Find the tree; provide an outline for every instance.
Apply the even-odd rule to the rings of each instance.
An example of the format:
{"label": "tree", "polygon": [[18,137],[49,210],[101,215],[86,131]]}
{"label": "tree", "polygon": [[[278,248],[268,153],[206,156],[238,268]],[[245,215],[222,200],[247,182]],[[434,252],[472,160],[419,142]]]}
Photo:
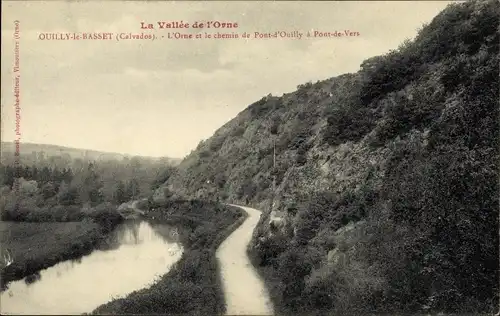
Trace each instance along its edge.
{"label": "tree", "polygon": [[58,200],[61,205],[76,205],[80,202],[77,188],[73,186],[70,186],[63,181],[60,186],[57,195]]}
{"label": "tree", "polygon": [[127,201],[128,201],[126,189],[124,184],[123,181],[119,180],[116,186],[113,198],[114,202],[119,205]]}
{"label": "tree", "polygon": [[43,184],[44,184],[50,181],[51,179],[51,173],[49,168],[47,167],[43,167],[40,172],[39,179],[40,183]]}
{"label": "tree", "polygon": [[137,180],[135,179],[131,179],[128,183],[126,193],[127,197],[128,197],[131,199],[135,199],[140,193],[139,184]]}
{"label": "tree", "polygon": [[14,175],[14,168],[8,165],[4,167],[4,180],[3,184],[7,185],[10,187],[12,187],[14,183],[15,176]]}
{"label": "tree", "polygon": [[52,181],[55,183],[60,183],[63,179],[63,175],[61,171],[56,167],[52,170]]}
{"label": "tree", "polygon": [[26,165],[23,172],[23,176],[25,179],[29,179],[29,180],[33,179],[32,176],[31,168],[27,166]]}
{"label": "tree", "polygon": [[76,174],[72,181],[72,185],[78,188],[79,195],[82,202],[90,202],[95,205],[103,201],[101,193],[100,195],[100,190],[102,186],[102,183],[93,163],[90,163],[87,168]]}
{"label": "tree", "polygon": [[37,181],[41,180],[39,178],[39,173],[38,168],[34,165],[33,164],[31,171],[32,179]]}
{"label": "tree", "polygon": [[49,183],[44,184],[41,189],[43,198],[46,199],[48,199],[56,195],[57,193],[55,185],[51,182],[47,182]]}
{"label": "tree", "polygon": [[70,183],[74,177],[73,172],[71,168],[64,168],[62,172],[62,180],[68,183]]}
{"label": "tree", "polygon": [[90,189],[88,193],[89,193],[89,199],[92,205],[97,205],[103,202],[104,202],[104,196],[102,193],[101,189],[97,187],[94,187]]}

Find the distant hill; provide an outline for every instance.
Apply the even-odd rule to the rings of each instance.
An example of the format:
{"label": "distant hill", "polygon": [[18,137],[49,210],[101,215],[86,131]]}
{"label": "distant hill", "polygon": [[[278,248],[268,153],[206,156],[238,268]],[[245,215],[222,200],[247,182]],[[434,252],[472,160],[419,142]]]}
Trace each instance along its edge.
{"label": "distant hill", "polygon": [[347,315],[381,312],[386,314],[449,313],[479,314],[498,312],[499,249],[498,221],[499,101],[499,1],[471,1],[451,5],[420,30],[414,41],[407,41],[385,55],[372,57],[362,63],[358,72],[298,86],[296,91],[279,97],[267,96],[255,102],[218,130],[185,158],[164,185],[172,195],[203,199],[219,198],[224,201],[254,206],[264,211],[254,237],[252,252],[270,288],[278,314]]}
{"label": "distant hill", "polygon": [[[163,161],[167,164],[177,165],[182,159],[166,157],[158,157],[138,156],[127,154],[108,152],[76,148],[47,144],[39,144],[22,142],[19,147],[20,155],[26,157],[31,156],[33,159],[43,157],[67,157],[71,159],[94,160],[98,161],[130,159],[136,157],[144,160],[157,161]],[[15,142],[1,142],[1,146],[2,162],[11,161],[15,151]]]}

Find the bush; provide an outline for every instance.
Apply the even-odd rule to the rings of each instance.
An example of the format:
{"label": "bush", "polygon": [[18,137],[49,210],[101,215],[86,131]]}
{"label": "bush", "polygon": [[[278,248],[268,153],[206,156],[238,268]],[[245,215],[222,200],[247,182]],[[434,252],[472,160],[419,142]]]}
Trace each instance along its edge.
{"label": "bush", "polygon": [[371,131],[374,126],[375,122],[373,115],[369,109],[352,106],[349,108],[336,108],[330,111],[327,115],[327,126],[322,137],[329,145],[334,146],[341,144],[348,141],[358,141],[364,137],[367,133]]}

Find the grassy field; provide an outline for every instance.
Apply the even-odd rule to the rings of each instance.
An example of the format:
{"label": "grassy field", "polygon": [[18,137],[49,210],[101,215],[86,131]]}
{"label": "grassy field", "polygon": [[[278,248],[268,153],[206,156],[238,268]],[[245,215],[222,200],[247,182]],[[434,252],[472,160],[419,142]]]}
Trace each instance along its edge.
{"label": "grassy field", "polygon": [[183,256],[168,273],[162,276],[160,280],[151,287],[134,292],[124,298],[114,300],[97,308],[92,314],[145,314],[220,315],[225,313],[225,303],[220,276],[218,263],[215,255],[215,251],[221,242],[246,219],[246,214],[238,208],[197,201],[177,201],[164,206],[155,208],[156,210],[148,213],[147,218],[152,221],[171,224],[178,226],[182,244],[185,248]]}
{"label": "grassy field", "polygon": [[[61,261],[77,258],[87,253],[90,253],[97,243],[104,235],[102,228],[97,224],[89,220],[85,220],[81,222],[68,222],[60,223],[54,222],[40,223],[18,222],[0,222],[0,242],[2,246],[2,259],[0,264],[1,274],[2,290],[7,282],[20,279],[33,274],[40,270],[47,268]],[[3,256],[8,251],[14,260],[11,265],[5,268]]]}

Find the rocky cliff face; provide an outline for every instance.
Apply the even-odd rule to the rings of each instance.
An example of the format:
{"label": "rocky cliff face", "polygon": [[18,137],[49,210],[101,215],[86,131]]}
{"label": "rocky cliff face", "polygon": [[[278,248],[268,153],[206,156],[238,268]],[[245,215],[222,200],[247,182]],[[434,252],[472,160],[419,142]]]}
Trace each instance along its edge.
{"label": "rocky cliff face", "polygon": [[498,31],[499,7],[496,1],[474,1],[450,6],[420,31],[414,42],[406,42],[390,53],[363,61],[358,72],[299,86],[295,92],[278,97],[269,95],[251,105],[194,150],[165,184],[170,194],[192,198],[213,199],[253,206],[264,211],[251,248],[258,263],[267,269],[268,280],[280,280],[273,291],[282,295],[275,299],[287,310],[336,310],[340,312],[396,311],[411,312],[423,311],[474,312],[489,310],[497,301],[498,257],[498,179],[497,175],[498,147]]}

